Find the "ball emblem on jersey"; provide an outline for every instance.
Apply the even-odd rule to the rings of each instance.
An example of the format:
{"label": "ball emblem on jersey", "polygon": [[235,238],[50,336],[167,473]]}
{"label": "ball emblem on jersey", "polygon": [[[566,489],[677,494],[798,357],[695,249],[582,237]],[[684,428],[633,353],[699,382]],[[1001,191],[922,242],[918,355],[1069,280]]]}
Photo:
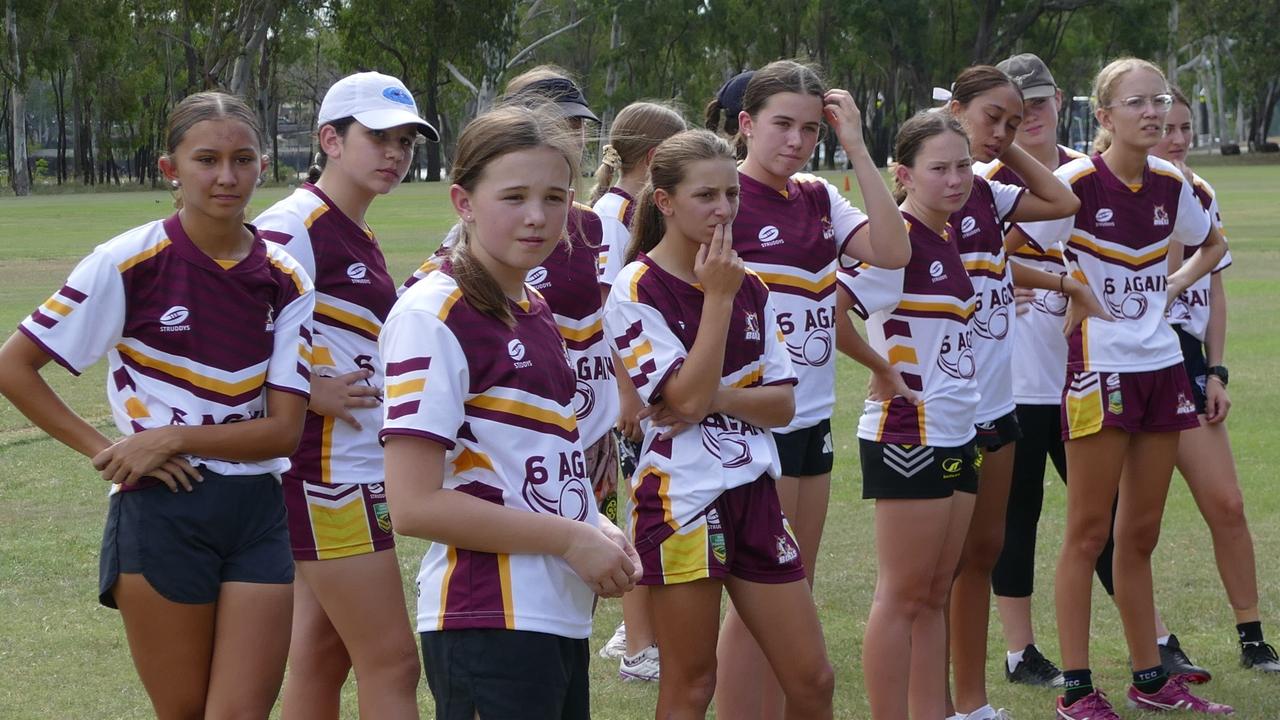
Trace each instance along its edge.
{"label": "ball emblem on jersey", "polygon": [[352,264],[347,268],[346,273],[349,278],[353,280],[360,280],[365,278],[367,274],[367,268],[365,264],[360,262],[357,262]]}
{"label": "ball emblem on jersey", "polygon": [[974,232],[977,227],[977,222],[975,218],[971,216],[966,216],[961,223],[961,230],[964,235],[968,235]]}
{"label": "ball emblem on jersey", "polygon": [[1096,222],[1101,223],[1108,223],[1112,221],[1114,216],[1113,211],[1109,208],[1101,208],[1096,212],[1095,217]]}
{"label": "ball emblem on jersey", "polygon": [[768,226],[762,227],[758,234],[758,240],[762,243],[770,243],[775,241],[779,238],[780,232],[778,228],[769,224]]}
{"label": "ball emblem on jersey", "polygon": [[575,415],[580,421],[589,416],[594,409],[596,402],[595,393],[590,384],[579,379],[576,384],[574,399]]}
{"label": "ball emblem on jersey", "polygon": [[560,516],[580,521],[586,520],[588,512],[588,493],[582,480],[574,478],[566,482],[562,487],[559,499],[558,507]]}
{"label": "ball emblem on jersey", "polygon": [[383,97],[399,104],[410,106],[414,106],[414,100],[404,89],[396,86],[391,86],[384,89],[382,92]]}
{"label": "ball emblem on jersey", "polygon": [[940,261],[934,260],[929,267],[929,273],[934,278],[939,278],[943,276],[945,271],[944,264]]}
{"label": "ball emblem on jersey", "polygon": [[530,270],[526,276],[526,282],[536,287],[540,286],[546,282],[548,278],[548,271],[545,267],[539,266]]}
{"label": "ball emblem on jersey", "polygon": [[804,341],[803,350],[804,359],[811,365],[816,366],[824,365],[830,359],[832,344],[829,334],[824,330],[817,330],[809,335]]}
{"label": "ball emblem on jersey", "polygon": [[521,340],[517,339],[512,339],[508,345],[508,353],[512,360],[519,361],[525,357],[526,351],[525,347]]}
{"label": "ball emblem on jersey", "polygon": [[1136,292],[1130,292],[1118,303],[1112,302],[1108,297],[1107,302],[1108,308],[1113,315],[1124,319],[1135,320],[1144,316],[1148,308],[1149,302],[1145,296]]}
{"label": "ball emblem on jersey", "polygon": [[183,323],[189,316],[189,312],[187,308],[180,305],[170,307],[160,318],[160,324],[171,327]]}

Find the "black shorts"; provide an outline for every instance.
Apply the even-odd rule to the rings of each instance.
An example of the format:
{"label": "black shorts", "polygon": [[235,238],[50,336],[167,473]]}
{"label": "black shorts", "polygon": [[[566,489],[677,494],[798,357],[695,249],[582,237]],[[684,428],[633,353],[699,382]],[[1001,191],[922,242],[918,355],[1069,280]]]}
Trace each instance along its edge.
{"label": "black shorts", "polygon": [[977,431],[975,443],[979,449],[991,452],[997,451],[1006,445],[1021,439],[1022,435],[1015,411],[1011,411],[1007,414],[988,422],[974,424]]}
{"label": "black shorts", "polygon": [[437,720],[471,720],[475,718],[513,720],[590,720],[588,663],[589,653],[588,639],[572,639],[544,633],[501,629],[463,629],[420,633],[426,678],[434,699]]}
{"label": "black shorts", "polygon": [[864,499],[927,499],[951,497],[956,491],[976,494],[978,487],[978,470],[981,464],[980,457],[973,442],[951,448],[876,442],[859,438]]}
{"label": "black shorts", "polygon": [[790,477],[802,477],[826,474],[832,471],[834,455],[830,419],[825,419],[814,425],[785,433],[774,433],[774,438],[779,452],[781,463],[781,474]]}
{"label": "black shorts", "polygon": [[1206,413],[1207,399],[1206,395],[1207,385],[1208,367],[1202,342],[1184,329],[1181,325],[1173,325],[1180,339],[1184,364],[1189,379],[1197,413],[1202,415]]}
{"label": "black shorts", "polygon": [[193,484],[193,492],[172,492],[161,483],[144,489],[119,492],[111,496],[100,556],[99,600],[104,606],[116,608],[112,590],[120,573],[139,573],[163,597],[176,603],[201,604],[216,602],[223,582],[286,584],[293,582],[294,570],[281,483],[272,475],[224,476],[200,467],[204,482]]}

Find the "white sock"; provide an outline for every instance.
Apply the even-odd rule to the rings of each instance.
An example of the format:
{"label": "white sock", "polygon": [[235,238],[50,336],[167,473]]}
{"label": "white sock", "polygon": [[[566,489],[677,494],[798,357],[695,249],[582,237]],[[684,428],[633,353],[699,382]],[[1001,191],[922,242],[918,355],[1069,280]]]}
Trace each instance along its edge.
{"label": "white sock", "polygon": [[1007,664],[1009,672],[1013,672],[1022,660],[1026,649],[1015,652],[1007,652]]}
{"label": "white sock", "polygon": [[958,713],[946,719],[948,720],[966,720],[966,715],[962,713]]}
{"label": "white sock", "polygon": [[963,715],[964,720],[991,720],[996,717],[994,708],[989,703],[969,713]]}
{"label": "white sock", "polygon": [[1171,635],[1167,634],[1157,638],[1157,644],[1160,646],[1166,646],[1169,642]]}

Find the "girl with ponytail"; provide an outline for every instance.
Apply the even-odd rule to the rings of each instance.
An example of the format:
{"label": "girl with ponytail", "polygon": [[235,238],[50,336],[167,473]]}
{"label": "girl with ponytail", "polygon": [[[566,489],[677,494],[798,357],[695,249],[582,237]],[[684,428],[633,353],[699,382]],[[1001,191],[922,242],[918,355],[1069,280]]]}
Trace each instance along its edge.
{"label": "girl with ponytail", "polygon": [[732,247],[732,222],[737,211],[740,180],[728,144],[706,130],[692,130],[671,137],[656,148],[650,169],[651,181],[640,196],[627,264],[611,288],[605,315],[606,329],[630,378],[650,412],[642,421],[644,439],[633,482],[634,507],[628,524],[643,566],[642,584],[649,586],[662,664],[657,717],[704,717],[710,704],[717,677],[716,641],[721,597],[726,588],[742,612],[743,624],[758,642],[785,692],[788,718],[831,718],[834,680],[799,549],[779,504],[775,484],[781,469],[771,428],[787,424],[793,416],[795,379],[766,284],[745,266]]}

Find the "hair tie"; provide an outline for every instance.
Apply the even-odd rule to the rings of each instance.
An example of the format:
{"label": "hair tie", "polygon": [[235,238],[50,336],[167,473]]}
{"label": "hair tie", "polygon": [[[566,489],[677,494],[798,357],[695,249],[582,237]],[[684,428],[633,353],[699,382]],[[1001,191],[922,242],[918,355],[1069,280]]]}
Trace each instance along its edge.
{"label": "hair tie", "polygon": [[622,167],[622,159],[618,151],[611,144],[607,144],[603,147],[601,163],[619,172]]}
{"label": "hair tie", "polygon": [[932,91],[932,100],[946,104],[952,99],[953,95],[954,84],[953,83],[950,89],[938,87],[934,87]]}

